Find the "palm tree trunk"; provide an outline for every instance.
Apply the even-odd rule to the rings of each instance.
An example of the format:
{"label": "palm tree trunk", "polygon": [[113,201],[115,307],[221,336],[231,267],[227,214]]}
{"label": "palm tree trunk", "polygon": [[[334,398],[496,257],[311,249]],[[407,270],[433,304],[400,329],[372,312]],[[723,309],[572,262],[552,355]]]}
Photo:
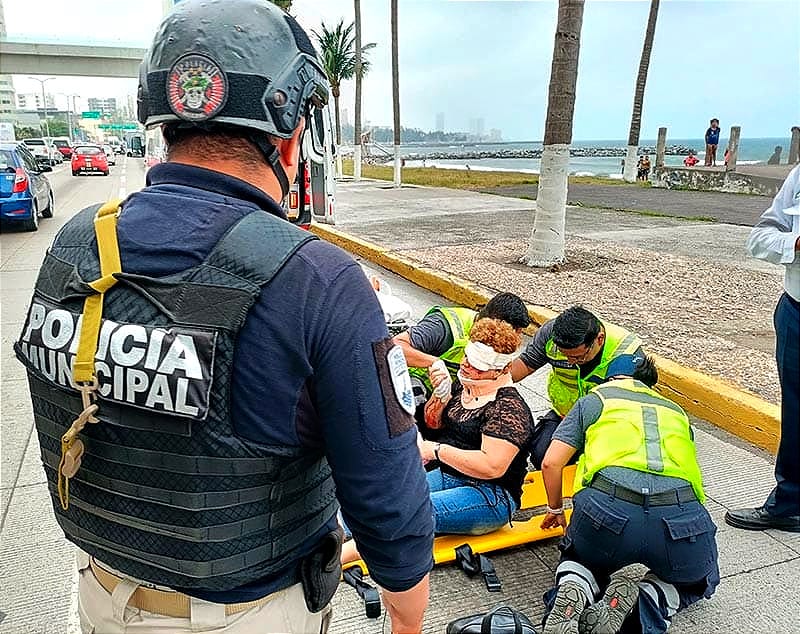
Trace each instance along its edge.
{"label": "palm tree trunk", "polygon": [[335,124],[336,144],[336,178],[342,178],[341,139],[340,103],[340,94],[338,88],[332,90],[334,101]]}
{"label": "palm tree trunk", "polygon": [[354,0],[355,22],[355,94],[354,137],[354,180],[360,180],[361,178],[361,109],[362,87],[362,62],[361,39],[361,23],[360,0]]}
{"label": "palm tree trunk", "polygon": [[401,168],[402,166],[400,152],[400,106],[399,83],[399,64],[398,41],[398,0],[391,0],[391,27],[392,49],[392,76],[393,98],[394,140],[394,186],[398,188],[401,184]]}
{"label": "palm tree trunk", "polygon": [[625,181],[634,182],[637,176],[637,157],[644,95],[657,19],[660,0],[651,0],[650,10],[636,84],[630,129],[623,176]]}
{"label": "palm tree trunk", "polygon": [[559,0],[559,5],[549,88],[549,95],[534,224],[527,253],[521,261],[531,266],[546,267],[565,262],[565,223],[570,145],[572,138],[572,130],[584,0]]}

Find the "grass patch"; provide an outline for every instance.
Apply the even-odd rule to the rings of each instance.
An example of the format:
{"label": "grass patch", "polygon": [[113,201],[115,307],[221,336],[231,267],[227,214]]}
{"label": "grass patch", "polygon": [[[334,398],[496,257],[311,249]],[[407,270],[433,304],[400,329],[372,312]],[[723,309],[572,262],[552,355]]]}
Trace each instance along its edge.
{"label": "grass patch", "polygon": [[687,216],[669,213],[657,210],[643,209],[634,209],[622,208],[614,206],[606,206],[593,204],[591,205],[585,205],[579,201],[572,202],[568,201],[567,205],[572,205],[592,209],[599,209],[630,213],[643,216],[671,218],[675,219],[699,222],[717,222],[718,218],[709,216]]}
{"label": "grass patch", "polygon": [[[404,184],[461,189],[477,190],[497,187],[527,185],[538,185],[538,175],[519,172],[473,170],[464,170],[439,168],[403,167],[402,178]],[[573,184],[650,187],[650,182],[640,181],[635,184],[627,183],[623,180],[592,176],[569,176],[569,182]],[[389,181],[393,181],[393,165],[374,165],[362,164],[362,177]],[[353,159],[342,159],[343,173],[347,175],[353,175]]]}
{"label": "grass patch", "polygon": [[[528,174],[516,172],[495,172],[471,170],[454,170],[435,168],[408,167],[403,169],[402,176],[403,183],[408,184],[459,189],[476,189],[517,185],[538,184],[538,176],[534,174]],[[393,166],[362,164],[362,177],[389,181],[393,180]],[[343,159],[343,174],[353,175],[353,161],[349,159]]]}

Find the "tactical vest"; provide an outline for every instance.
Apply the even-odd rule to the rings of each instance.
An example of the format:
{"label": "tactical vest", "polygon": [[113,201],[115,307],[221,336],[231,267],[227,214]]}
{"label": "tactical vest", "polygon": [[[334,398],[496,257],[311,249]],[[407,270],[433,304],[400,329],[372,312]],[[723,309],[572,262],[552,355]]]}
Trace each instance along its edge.
{"label": "tactical vest", "polygon": [[[100,296],[102,317],[92,371],[98,380],[96,423],[89,423],[78,436],[85,446],[80,466],[71,478],[58,477],[65,434],[84,407],[71,375],[85,321],[84,301],[102,287],[98,248],[93,222],[97,206],[82,211],[61,230],[43,262],[23,333],[15,348],[18,358],[26,365],[36,427],[56,518],[68,539],[103,562],[134,577],[165,586],[225,591],[281,573],[315,546],[307,541],[336,515],[335,489],[328,464],[322,452],[299,447],[265,446],[237,436],[231,418],[231,376],[237,336],[261,291],[299,247],[315,237],[265,212],[253,211],[233,226],[199,266],[160,279],[123,272],[102,277],[114,285]],[[116,223],[112,231],[116,250]],[[268,401],[269,386],[262,386]]]}
{"label": "tactical vest", "polygon": [[[444,361],[453,380],[455,379],[464,355],[464,350],[469,340],[469,335],[477,313],[470,309],[459,307],[444,307],[434,306],[427,312],[425,316],[438,312],[444,317],[450,327],[453,339],[453,345],[439,357]],[[430,381],[427,368],[409,367],[409,371],[411,375],[419,378],[424,383],[429,394],[434,390]]]}
{"label": "tactical vest", "polygon": [[598,420],[587,428],[584,450],[579,459],[574,482],[574,491],[589,485],[599,470],[611,466],[622,467],[663,476],[678,477],[690,482],[699,501],[703,502],[705,498],[702,486],[702,478],[696,455],[696,450],[688,417],[681,407],[638,381],[626,378],[613,380],[592,390],[602,401],[602,412]]}
{"label": "tactical vest", "polygon": [[545,351],[552,370],[548,378],[547,390],[553,408],[561,417],[565,416],[579,398],[586,395],[591,389],[605,381],[607,368],[610,362],[618,356],[635,352],[643,344],[637,336],[618,326],[601,322],[605,332],[605,339],[600,363],[586,376],[581,377],[579,367],[569,362],[559,350],[551,337],[546,344]]}

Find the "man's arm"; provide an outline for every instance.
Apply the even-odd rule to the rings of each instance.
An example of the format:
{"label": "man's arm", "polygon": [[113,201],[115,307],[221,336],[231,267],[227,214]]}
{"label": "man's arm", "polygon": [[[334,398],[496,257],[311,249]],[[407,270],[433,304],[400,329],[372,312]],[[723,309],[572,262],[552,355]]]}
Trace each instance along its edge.
{"label": "man's arm", "polygon": [[416,348],[411,344],[409,332],[405,331],[395,336],[393,340],[396,344],[400,346],[403,351],[408,367],[428,368],[439,358]]}
{"label": "man's arm", "polygon": [[542,465],[542,474],[548,501],[548,511],[541,525],[542,529],[558,526],[566,527],[566,520],[563,509],[562,487],[563,469],[575,453],[576,448],[560,440],[552,440],[545,455]]}
{"label": "man's arm", "polygon": [[794,207],[794,212],[800,212],[800,199],[794,196],[799,189],[800,175],[800,165],[791,171],[770,206],[763,214],[751,232],[747,242],[747,247],[752,256],[776,264],[789,264],[795,261],[800,245],[800,234],[792,231],[792,217],[784,211]]}
{"label": "man's arm", "polygon": [[313,395],[321,420],[327,456],[332,470],[343,515],[374,580],[385,589],[394,631],[419,632],[427,599],[427,577],[432,565],[433,524],[430,496],[416,441],[416,428],[411,414],[404,407],[406,373],[396,363],[403,356],[390,339],[374,292],[356,264],[344,268],[330,284],[318,309],[308,343],[313,371]]}
{"label": "man's arm", "polygon": [[520,356],[513,360],[511,369],[513,381],[518,382],[531,374],[548,363],[548,359],[546,353],[546,346],[552,332],[553,324],[553,319],[544,324],[538,329],[533,338],[524,349]]}

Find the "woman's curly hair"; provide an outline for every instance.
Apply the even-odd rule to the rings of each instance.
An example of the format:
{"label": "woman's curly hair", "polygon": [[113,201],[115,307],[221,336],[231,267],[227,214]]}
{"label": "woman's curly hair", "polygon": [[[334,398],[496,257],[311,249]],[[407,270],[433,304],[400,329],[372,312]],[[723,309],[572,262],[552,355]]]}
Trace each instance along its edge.
{"label": "woman's curly hair", "polygon": [[475,322],[472,327],[470,334],[470,340],[474,342],[478,342],[486,344],[499,353],[508,354],[515,352],[520,345],[521,341],[521,335],[507,322],[491,318],[482,318]]}

